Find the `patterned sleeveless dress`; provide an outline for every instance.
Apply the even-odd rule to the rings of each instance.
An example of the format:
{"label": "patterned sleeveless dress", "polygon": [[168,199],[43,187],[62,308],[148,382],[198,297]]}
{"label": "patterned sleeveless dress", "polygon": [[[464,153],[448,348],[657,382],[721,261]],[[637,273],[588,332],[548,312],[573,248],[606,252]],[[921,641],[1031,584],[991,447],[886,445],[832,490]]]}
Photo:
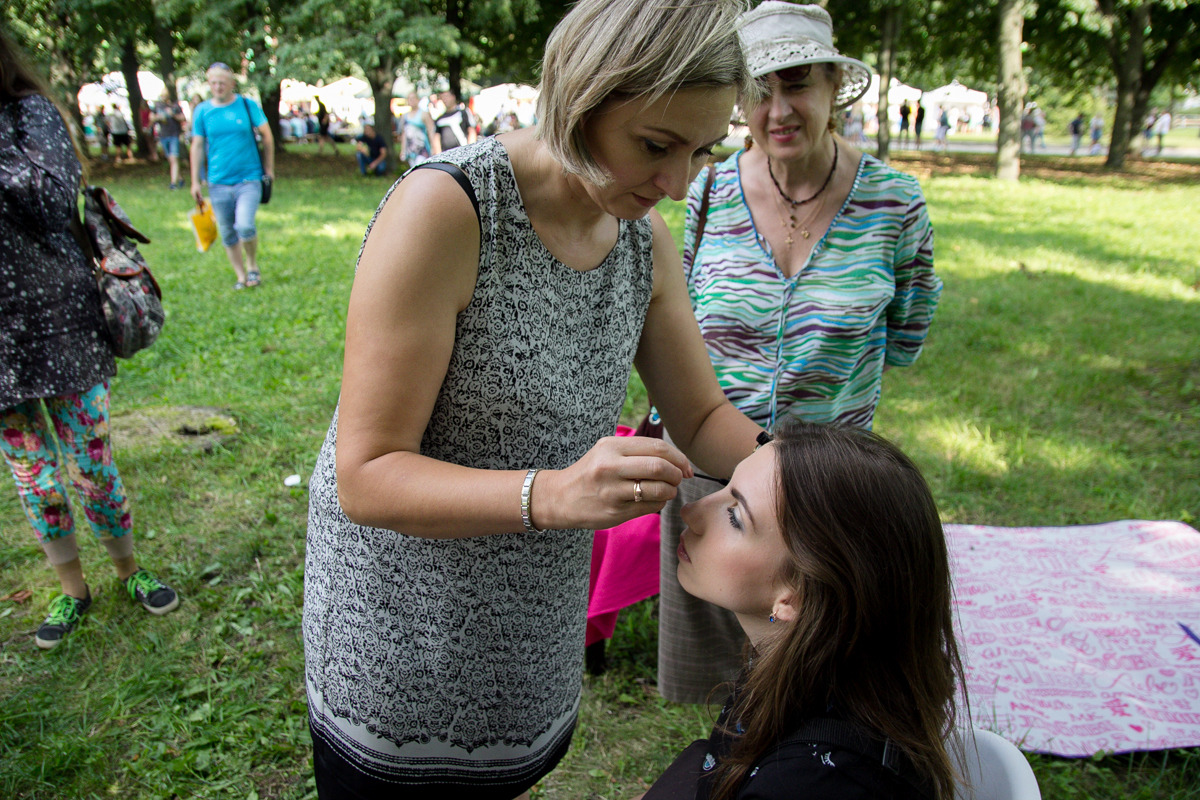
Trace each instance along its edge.
{"label": "patterned sleeveless dress", "polygon": [[[336,412],[311,479],[303,624],[310,723],[342,756],[368,775],[402,784],[513,785],[515,795],[553,768],[569,744],[579,704],[592,531],[562,530],[437,540],[355,525],[338,504],[335,469]],[[536,236],[523,206],[506,150],[493,138],[436,157],[461,167],[480,201],[481,252],[474,298],[457,319],[455,346],[420,449],[423,455],[464,466],[500,470],[568,467],[616,427],[653,284],[651,222],[621,222],[617,244],[600,266],[582,273],[557,261]]]}

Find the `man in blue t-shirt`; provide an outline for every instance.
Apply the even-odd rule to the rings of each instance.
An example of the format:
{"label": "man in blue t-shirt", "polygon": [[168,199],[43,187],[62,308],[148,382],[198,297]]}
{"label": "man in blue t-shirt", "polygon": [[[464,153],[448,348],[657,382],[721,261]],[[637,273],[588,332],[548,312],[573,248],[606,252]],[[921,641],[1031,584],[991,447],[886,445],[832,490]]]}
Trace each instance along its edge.
{"label": "man in blue t-shirt", "polygon": [[[232,70],[224,63],[216,62],[205,73],[212,96],[193,110],[191,154],[191,193],[198,206],[203,206],[202,168],[206,165],[209,197],[226,252],[237,278],[235,290],[259,285],[261,277],[257,261],[257,236],[255,217],[262,196],[263,180],[274,180],[274,154],[272,133],[263,111],[257,103],[234,92],[236,82]],[[263,149],[260,156],[255,131],[261,136]]]}
{"label": "man in blue t-shirt", "polygon": [[387,170],[387,150],[385,141],[377,132],[372,124],[366,123],[363,128],[363,133],[355,138],[356,148],[356,158],[361,175],[384,175]]}

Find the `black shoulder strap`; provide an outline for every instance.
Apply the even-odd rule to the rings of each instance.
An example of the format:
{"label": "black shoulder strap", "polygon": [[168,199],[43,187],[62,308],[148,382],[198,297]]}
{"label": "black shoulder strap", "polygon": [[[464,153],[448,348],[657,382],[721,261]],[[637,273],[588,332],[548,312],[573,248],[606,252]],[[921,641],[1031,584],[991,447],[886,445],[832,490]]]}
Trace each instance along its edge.
{"label": "black shoulder strap", "polygon": [[715,178],[715,166],[710,164],[706,169],[706,179],[704,191],[698,215],[697,231],[695,239],[694,249],[698,251],[700,241],[702,238],[706,224],[710,201],[711,190],[714,184]]}
{"label": "black shoulder strap", "polygon": [[776,749],[787,744],[800,742],[826,744],[856,753],[871,761],[878,763],[887,771],[916,790],[922,795],[929,796],[929,788],[922,785],[913,766],[890,738],[880,739],[873,737],[860,725],[844,720],[829,718],[812,718],[803,722],[785,739],[779,742]]}
{"label": "black shoulder strap", "polygon": [[263,169],[262,154],[259,148],[252,116],[248,103],[244,95],[239,95],[247,115],[252,142],[257,156],[260,162],[260,169]]}
{"label": "black shoulder strap", "polygon": [[469,179],[462,169],[451,163],[435,161],[428,161],[416,166],[412,169],[422,169],[427,168],[442,171],[452,176],[457,182],[470,199],[478,220],[481,224],[480,206],[474,189]]}
{"label": "black shoulder strap", "polygon": [[687,277],[690,285],[691,276],[694,271],[695,260],[700,247],[706,225],[710,201],[711,190],[715,180],[715,165],[710,164],[706,168],[706,181],[697,218],[697,227],[687,268]]}
{"label": "black shoulder strap", "polygon": [[[99,272],[99,262],[91,238],[87,232],[83,221],[82,210],[77,207],[69,222],[69,229],[94,272]],[[78,197],[76,201],[78,207]]]}
{"label": "black shoulder strap", "polygon": [[780,744],[795,742],[812,742],[833,745],[862,755],[880,763],[892,773],[898,774],[900,766],[900,753],[891,743],[890,739],[881,740],[870,737],[862,727],[852,722],[830,718],[813,718],[803,722],[786,738]]}

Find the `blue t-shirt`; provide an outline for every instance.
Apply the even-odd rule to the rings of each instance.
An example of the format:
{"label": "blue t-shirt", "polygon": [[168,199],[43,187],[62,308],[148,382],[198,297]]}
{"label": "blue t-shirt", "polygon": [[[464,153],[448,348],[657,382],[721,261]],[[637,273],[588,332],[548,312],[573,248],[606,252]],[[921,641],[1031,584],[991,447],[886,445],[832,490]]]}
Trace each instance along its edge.
{"label": "blue t-shirt", "polygon": [[266,123],[265,113],[255,101],[236,95],[232,103],[217,107],[209,100],[202,102],[194,111],[192,124],[193,136],[205,138],[208,177],[209,184],[229,185],[260,180],[263,173],[253,129]]}

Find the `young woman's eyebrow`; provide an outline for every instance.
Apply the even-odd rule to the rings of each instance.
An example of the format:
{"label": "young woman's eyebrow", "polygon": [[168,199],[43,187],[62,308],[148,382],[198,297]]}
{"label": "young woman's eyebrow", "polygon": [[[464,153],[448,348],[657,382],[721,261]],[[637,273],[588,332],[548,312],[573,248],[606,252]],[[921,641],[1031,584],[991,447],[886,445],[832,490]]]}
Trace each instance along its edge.
{"label": "young woman's eyebrow", "polygon": [[735,499],[742,508],[744,512],[752,524],[754,524],[754,518],[749,506],[746,501],[745,497],[736,489],[731,489],[731,493]]}

